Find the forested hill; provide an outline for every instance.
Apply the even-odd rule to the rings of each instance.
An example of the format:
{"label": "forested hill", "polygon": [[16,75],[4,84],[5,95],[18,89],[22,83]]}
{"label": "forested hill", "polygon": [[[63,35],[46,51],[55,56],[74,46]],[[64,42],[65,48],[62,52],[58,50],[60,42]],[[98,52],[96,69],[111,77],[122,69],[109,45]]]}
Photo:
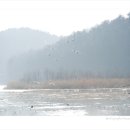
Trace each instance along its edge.
{"label": "forested hill", "polygon": [[[27,28],[21,28],[17,29],[13,28],[15,29],[10,29],[3,31],[0,32],[0,44],[2,52],[2,53],[7,54],[4,56],[9,57],[8,55],[12,55],[11,56],[22,52],[23,53],[30,50],[35,50],[43,48],[46,45],[51,44],[57,42],[59,38],[57,36],[49,34],[49,33],[36,30],[34,30]],[[1,54],[1,50],[0,52]]]}
{"label": "forested hill", "polygon": [[48,33],[36,30],[34,30],[27,28],[21,28],[17,29],[13,28],[15,29],[10,29],[3,31],[0,32],[0,82],[2,82],[7,79],[5,78],[7,77],[6,72],[7,63],[10,58],[16,55],[21,55],[19,54],[24,53],[33,50],[37,50],[45,47],[46,45],[55,43],[56,42],[59,40],[59,37],[52,35]]}
{"label": "forested hill", "polygon": [[[106,21],[99,25],[93,28],[89,31],[86,30],[73,33],[73,34],[67,37],[64,37],[59,41],[55,44],[47,47],[38,51],[35,51],[18,56],[11,59],[8,63],[8,73],[12,79],[28,78],[35,77],[35,80],[39,80],[55,78],[61,78],[68,75],[88,75],[86,76],[93,75],[110,77],[113,76],[124,77],[130,76],[130,16],[126,18],[120,16],[114,20],[110,21]],[[37,73],[38,75],[36,79]]]}

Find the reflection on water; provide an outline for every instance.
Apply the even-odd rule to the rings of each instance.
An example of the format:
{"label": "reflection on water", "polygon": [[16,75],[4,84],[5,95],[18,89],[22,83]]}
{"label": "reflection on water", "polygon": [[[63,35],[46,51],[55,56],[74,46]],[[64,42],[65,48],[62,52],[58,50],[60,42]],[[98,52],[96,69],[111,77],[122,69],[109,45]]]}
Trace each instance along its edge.
{"label": "reflection on water", "polygon": [[0,115],[12,115],[25,116],[23,115],[32,116],[50,116],[54,115],[59,116],[74,116],[99,115],[97,116],[106,115],[126,115],[130,116],[130,94],[128,93],[129,89],[129,88],[123,89],[119,88],[115,88],[111,89],[107,88],[106,89],[102,88],[103,89],[69,89],[55,89],[35,90],[0,90]]}

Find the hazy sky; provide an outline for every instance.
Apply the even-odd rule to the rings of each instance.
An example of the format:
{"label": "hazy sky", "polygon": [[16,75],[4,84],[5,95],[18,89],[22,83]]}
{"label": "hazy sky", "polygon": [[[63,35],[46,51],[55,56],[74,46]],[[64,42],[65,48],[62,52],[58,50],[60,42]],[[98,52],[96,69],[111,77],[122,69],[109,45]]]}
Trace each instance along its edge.
{"label": "hazy sky", "polygon": [[130,0],[0,0],[0,31],[3,30],[10,28],[14,28],[27,27],[44,31],[50,32],[51,34],[62,35],[68,35],[74,31],[85,29],[89,28],[107,19],[112,19],[116,18],[119,14],[124,15],[126,16],[130,11]]}

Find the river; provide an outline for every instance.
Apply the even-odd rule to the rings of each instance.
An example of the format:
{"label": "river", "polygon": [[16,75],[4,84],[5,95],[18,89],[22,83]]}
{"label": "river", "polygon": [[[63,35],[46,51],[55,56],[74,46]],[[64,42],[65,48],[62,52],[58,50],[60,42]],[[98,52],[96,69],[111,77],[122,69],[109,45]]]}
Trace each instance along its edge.
{"label": "river", "polygon": [[33,90],[6,90],[2,89],[6,86],[1,86],[0,93],[0,116],[108,116],[106,115],[115,116],[113,115],[120,116],[130,116],[130,95],[129,93],[130,89],[128,88],[114,88],[108,89],[110,88],[88,89],[55,89]]}

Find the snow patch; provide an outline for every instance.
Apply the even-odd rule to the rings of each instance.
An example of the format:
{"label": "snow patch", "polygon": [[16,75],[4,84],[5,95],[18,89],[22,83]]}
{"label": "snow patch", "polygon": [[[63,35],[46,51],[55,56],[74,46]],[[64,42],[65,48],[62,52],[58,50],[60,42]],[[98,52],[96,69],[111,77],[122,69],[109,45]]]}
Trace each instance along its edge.
{"label": "snow patch", "polygon": [[6,85],[0,85],[0,90],[2,90],[6,87],[8,86]]}

